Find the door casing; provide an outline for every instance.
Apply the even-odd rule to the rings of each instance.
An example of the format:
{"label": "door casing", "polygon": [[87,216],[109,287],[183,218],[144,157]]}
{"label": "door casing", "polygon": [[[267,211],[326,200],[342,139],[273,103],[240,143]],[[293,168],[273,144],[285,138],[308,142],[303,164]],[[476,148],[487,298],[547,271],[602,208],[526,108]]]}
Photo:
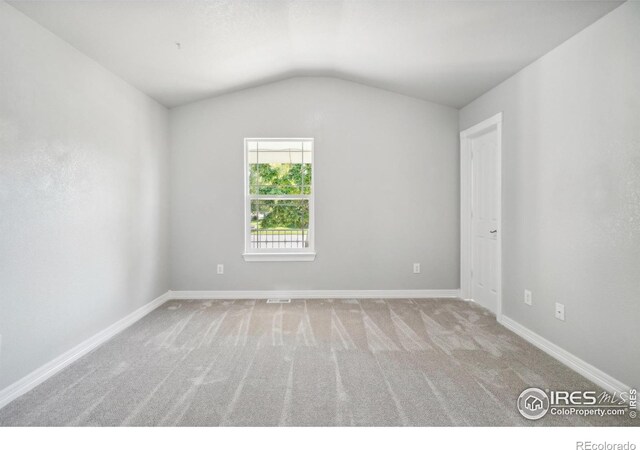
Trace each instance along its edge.
{"label": "door casing", "polygon": [[473,240],[471,225],[472,184],[471,183],[471,139],[488,131],[495,127],[497,138],[496,160],[497,191],[499,195],[496,212],[498,224],[496,259],[497,265],[497,297],[496,318],[500,320],[502,313],[502,237],[504,230],[502,221],[502,114],[501,112],[465,130],[460,133],[461,194],[461,237],[460,274],[461,298],[472,300],[472,293],[471,278],[472,262],[471,258],[472,252]]}

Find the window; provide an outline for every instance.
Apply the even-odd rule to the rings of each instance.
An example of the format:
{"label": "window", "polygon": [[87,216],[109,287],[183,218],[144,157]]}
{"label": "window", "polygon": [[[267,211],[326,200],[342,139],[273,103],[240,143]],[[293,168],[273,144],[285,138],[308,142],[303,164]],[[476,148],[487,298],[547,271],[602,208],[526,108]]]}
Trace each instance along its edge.
{"label": "window", "polygon": [[245,248],[244,257],[246,261],[311,261],[315,259],[314,242],[313,138],[281,138],[275,139],[245,138]]}

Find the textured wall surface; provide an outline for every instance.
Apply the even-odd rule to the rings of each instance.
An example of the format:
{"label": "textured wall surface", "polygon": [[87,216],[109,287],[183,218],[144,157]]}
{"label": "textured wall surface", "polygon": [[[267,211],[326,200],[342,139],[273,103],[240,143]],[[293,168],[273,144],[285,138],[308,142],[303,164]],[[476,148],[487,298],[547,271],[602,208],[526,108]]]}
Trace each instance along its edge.
{"label": "textured wall surface", "polygon": [[88,338],[168,290],[168,194],[167,190],[168,116],[166,109],[131,87],[5,3],[0,2],[0,330],[3,339],[0,354],[0,389],[8,385]]}
{"label": "textured wall surface", "polygon": [[[341,80],[322,78],[296,78],[211,99],[171,110],[172,248],[172,290],[223,289],[447,289],[459,287],[459,187],[458,110]],[[243,141],[244,137],[314,137],[315,142],[316,261],[303,263],[244,262]],[[412,262],[422,262],[422,274],[412,274]],[[225,263],[225,275],[216,275],[216,263]]]}
{"label": "textured wall surface", "polygon": [[[498,112],[503,111],[503,313],[630,386],[640,386],[640,362],[638,347],[640,338],[640,82],[640,2],[628,2],[460,111],[461,129],[465,129]],[[554,319],[554,302],[565,303],[566,323]],[[533,307],[523,304],[524,288],[533,290]]]}

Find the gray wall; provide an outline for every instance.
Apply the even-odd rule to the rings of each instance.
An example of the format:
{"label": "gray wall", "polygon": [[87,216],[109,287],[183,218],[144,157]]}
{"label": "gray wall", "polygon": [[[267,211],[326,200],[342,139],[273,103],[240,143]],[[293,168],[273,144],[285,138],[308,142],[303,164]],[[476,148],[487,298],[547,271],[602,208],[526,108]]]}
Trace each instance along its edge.
{"label": "gray wall", "polygon": [[0,360],[0,390],[168,290],[168,205],[167,172],[168,150],[168,113],[166,109],[134,89],[5,3],[0,2],[0,331],[2,338]]}
{"label": "gray wall", "polygon": [[[171,242],[172,290],[333,289],[446,289],[459,287],[459,198],[458,112],[454,109],[350,82],[327,78],[296,78],[171,109],[171,161],[172,197]],[[315,137],[316,241],[317,257],[314,262],[243,262],[243,141],[245,137]],[[422,274],[412,273],[413,262],[422,262]],[[216,275],[216,263],[225,263],[225,275]]]}
{"label": "gray wall", "polygon": [[[504,314],[627,384],[640,386],[640,210],[640,3],[628,2],[460,111],[460,128],[465,129],[503,110],[503,310]],[[566,323],[554,319],[554,302],[565,303]],[[525,287],[533,291],[533,307],[522,303]]]}

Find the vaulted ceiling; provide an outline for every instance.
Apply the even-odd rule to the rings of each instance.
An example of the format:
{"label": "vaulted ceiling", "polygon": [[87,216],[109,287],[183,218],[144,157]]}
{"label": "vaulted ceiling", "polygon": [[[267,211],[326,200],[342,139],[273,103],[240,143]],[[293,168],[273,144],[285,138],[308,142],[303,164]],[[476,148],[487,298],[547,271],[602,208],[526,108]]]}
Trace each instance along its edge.
{"label": "vaulted ceiling", "polygon": [[456,107],[461,107],[547,52],[619,5],[617,1],[473,1],[307,0],[212,0],[211,1],[13,1],[9,3],[142,91],[169,107],[236,90],[298,75],[334,76]]}

